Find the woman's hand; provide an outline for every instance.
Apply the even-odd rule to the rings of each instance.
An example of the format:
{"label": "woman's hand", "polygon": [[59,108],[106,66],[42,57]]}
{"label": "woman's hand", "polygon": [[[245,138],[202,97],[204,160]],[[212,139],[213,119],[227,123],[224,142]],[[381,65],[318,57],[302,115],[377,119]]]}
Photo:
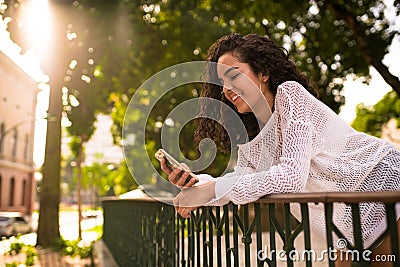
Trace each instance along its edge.
{"label": "woman's hand", "polygon": [[174,184],[179,187],[191,187],[196,183],[196,179],[195,178],[190,176],[189,168],[183,163],[181,164],[187,167],[186,170],[183,170],[178,168],[174,170],[169,169],[166,164],[165,159],[161,159],[161,168],[164,172],[168,174],[168,180],[173,184]]}
{"label": "woman's hand", "polygon": [[190,218],[190,212],[207,203],[212,200],[215,196],[215,181],[210,181],[201,185],[188,188],[189,187],[182,188],[181,192],[174,199],[173,203],[177,212],[184,218]]}

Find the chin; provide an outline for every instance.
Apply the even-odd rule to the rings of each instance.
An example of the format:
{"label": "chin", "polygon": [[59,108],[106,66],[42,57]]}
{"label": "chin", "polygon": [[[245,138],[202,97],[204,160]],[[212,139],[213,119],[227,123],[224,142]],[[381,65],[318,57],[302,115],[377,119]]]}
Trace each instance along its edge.
{"label": "chin", "polygon": [[251,109],[246,105],[240,105],[236,106],[236,108],[237,112],[242,114],[246,113],[251,112]]}
{"label": "chin", "polygon": [[238,108],[237,111],[237,112],[241,114],[245,114],[250,112],[252,112],[246,109],[242,109]]}

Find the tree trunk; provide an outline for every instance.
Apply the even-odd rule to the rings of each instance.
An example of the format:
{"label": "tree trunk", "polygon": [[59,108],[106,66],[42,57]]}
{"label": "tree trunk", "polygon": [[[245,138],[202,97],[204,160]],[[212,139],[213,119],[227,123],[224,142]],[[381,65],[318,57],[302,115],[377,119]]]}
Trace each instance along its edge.
{"label": "tree trunk", "polygon": [[51,38],[47,46],[43,47],[41,52],[42,58],[42,66],[44,70],[50,77],[50,90],[48,114],[55,117],[56,121],[52,122],[48,122],[46,137],[45,155],[43,169],[43,178],[40,193],[40,203],[39,218],[37,234],[37,245],[44,247],[52,247],[60,240],[59,221],[60,183],[61,155],[61,125],[62,103],[62,90],[65,72],[68,61],[64,58],[65,52],[65,29],[66,21],[60,8],[49,0],[49,7],[52,20],[52,31]]}
{"label": "tree trunk", "polygon": [[82,220],[82,199],[81,195],[82,181],[82,171],[83,151],[83,142],[81,141],[79,148],[78,156],[77,169],[78,167],[77,187],[77,192],[78,212],[78,240],[82,240],[82,230],[81,226]]}
{"label": "tree trunk", "polygon": [[59,213],[60,191],[60,172],[61,150],[61,108],[62,110],[61,87],[54,81],[50,83],[51,87],[50,94],[49,113],[57,117],[57,121],[52,122],[48,122],[44,164],[43,167],[43,178],[40,193],[40,204],[37,241],[37,245],[44,247],[53,247],[60,238],[59,225]]}

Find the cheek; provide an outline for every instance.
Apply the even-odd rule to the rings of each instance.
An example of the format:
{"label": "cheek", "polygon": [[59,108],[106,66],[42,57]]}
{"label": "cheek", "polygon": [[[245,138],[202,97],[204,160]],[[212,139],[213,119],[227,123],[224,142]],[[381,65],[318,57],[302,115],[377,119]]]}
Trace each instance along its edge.
{"label": "cheek", "polygon": [[260,92],[256,85],[250,81],[246,80],[248,81],[239,81],[235,87],[242,93],[244,94],[242,95],[250,100],[251,99],[257,98],[261,96]]}

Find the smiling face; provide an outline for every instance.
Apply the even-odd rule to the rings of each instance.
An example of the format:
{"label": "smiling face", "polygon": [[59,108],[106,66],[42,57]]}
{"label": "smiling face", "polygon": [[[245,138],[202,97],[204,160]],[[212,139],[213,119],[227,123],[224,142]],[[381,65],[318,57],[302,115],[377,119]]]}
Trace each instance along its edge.
{"label": "smiling face", "polygon": [[225,54],[218,58],[217,73],[223,85],[223,92],[226,99],[235,105],[239,113],[244,113],[253,112],[259,119],[266,112],[270,112],[270,108],[273,104],[273,94],[268,90],[267,85],[268,76],[265,76],[260,73],[258,74],[254,73],[248,64],[241,62],[230,52]]}

